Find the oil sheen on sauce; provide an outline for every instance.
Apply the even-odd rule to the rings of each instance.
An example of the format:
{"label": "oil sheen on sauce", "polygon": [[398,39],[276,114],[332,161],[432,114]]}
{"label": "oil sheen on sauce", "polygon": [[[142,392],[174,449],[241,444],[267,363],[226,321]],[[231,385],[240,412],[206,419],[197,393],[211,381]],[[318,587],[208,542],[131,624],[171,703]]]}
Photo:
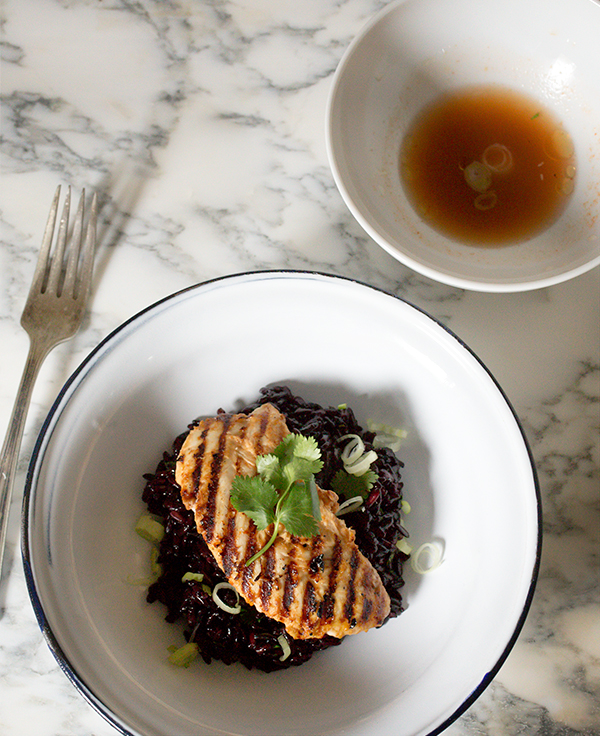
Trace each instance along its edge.
{"label": "oil sheen on sauce", "polygon": [[421,218],[433,228],[449,238],[477,246],[500,246],[520,242],[536,235],[551,225],[562,213],[574,188],[576,165],[572,140],[555,116],[533,99],[515,91],[497,86],[465,88],[439,99],[421,113],[413,123],[402,144],[399,164],[401,177],[407,197]]}

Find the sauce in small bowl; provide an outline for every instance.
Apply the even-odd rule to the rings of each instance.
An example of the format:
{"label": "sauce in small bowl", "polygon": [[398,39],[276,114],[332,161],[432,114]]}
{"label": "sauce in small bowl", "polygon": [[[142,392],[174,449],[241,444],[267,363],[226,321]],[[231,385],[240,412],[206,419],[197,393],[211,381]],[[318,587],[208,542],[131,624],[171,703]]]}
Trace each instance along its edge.
{"label": "sauce in small bowl", "polygon": [[554,115],[537,101],[511,89],[493,85],[466,87],[441,97],[418,114],[402,143],[399,162],[401,178],[408,200],[426,223],[449,238],[477,246],[500,246],[523,241],[536,235],[551,225],[564,210],[573,191],[576,171],[575,153],[572,139]]}

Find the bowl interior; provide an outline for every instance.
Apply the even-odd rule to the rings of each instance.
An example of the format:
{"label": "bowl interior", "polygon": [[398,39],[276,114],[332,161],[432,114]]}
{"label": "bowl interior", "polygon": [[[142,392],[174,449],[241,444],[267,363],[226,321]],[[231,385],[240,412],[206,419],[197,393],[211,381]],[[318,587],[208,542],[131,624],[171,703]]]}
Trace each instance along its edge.
{"label": "bowl interior", "polygon": [[[28,479],[24,555],[32,599],[50,645],[75,684],[104,715],[129,734],[247,734],[272,736],[332,733],[413,736],[428,733],[460,712],[490,679],[511,646],[528,607],[538,556],[538,511],[535,476],[523,437],[509,405],[486,370],[456,338],[422,312],[385,293],[343,279],[286,272],[277,274],[255,274],[219,280],[185,291],[149,309],[116,331],[89,358],[66,386],[40,437]],[[254,399],[262,385],[285,381],[307,398],[333,406],[346,401],[363,421],[370,417],[408,429],[409,434],[401,453],[405,464],[405,496],[413,508],[407,521],[414,545],[436,538],[443,541],[446,559],[438,570],[425,577],[406,569],[406,612],[380,629],[350,638],[339,647],[317,655],[302,667],[267,675],[238,667],[198,662],[189,669],[173,668],[167,661],[167,646],[181,643],[161,604],[146,605],[144,589],[130,582],[148,574],[148,545],[132,531],[141,511],[142,473],[153,471],[162,453],[193,418]],[[371,349],[356,349],[356,325],[368,325]]]}
{"label": "bowl interior", "polygon": [[[600,74],[600,46],[597,41],[600,5],[593,0],[532,0],[526,4],[516,0],[404,0],[385,8],[361,33],[347,51],[338,68],[329,99],[327,141],[332,170],[341,193],[356,219],[379,244],[401,261],[432,278],[461,287],[492,291],[522,290],[555,283],[577,275],[600,262]],[[552,226],[527,242],[501,247],[473,247],[448,239],[423,222],[408,201],[400,179],[398,160],[401,141],[418,112],[441,95],[470,85],[500,85],[525,94],[553,112],[574,140],[577,162],[576,186],[567,208]]]}

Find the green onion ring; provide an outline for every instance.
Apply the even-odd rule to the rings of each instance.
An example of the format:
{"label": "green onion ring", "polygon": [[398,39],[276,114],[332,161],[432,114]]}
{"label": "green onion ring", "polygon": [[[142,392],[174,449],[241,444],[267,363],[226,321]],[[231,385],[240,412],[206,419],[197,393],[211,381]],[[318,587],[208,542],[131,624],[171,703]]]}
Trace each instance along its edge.
{"label": "green onion ring", "polygon": [[[239,603],[239,594],[231,584],[227,582],[219,582],[214,587],[212,593],[212,599],[218,607],[224,611],[233,615],[241,613],[241,607]],[[237,603],[235,607],[229,606],[220,598],[218,594],[223,589],[229,589],[234,591],[236,595]]]}

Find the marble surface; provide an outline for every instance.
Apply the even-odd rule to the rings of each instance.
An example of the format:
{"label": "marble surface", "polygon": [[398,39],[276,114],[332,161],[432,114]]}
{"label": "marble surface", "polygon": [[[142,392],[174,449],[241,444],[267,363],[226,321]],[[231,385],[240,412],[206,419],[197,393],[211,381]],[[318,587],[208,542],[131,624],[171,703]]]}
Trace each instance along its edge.
{"label": "marble surface", "polygon": [[19,513],[26,467],[39,428],[61,385],[89,351],[112,329],[147,305],[181,288],[216,276],[266,268],[309,269],[357,278],[402,296],[452,328],[484,361],[506,391],[524,425],[538,468],[543,501],[545,538],[540,577],[530,615],[511,655],[481,698],[446,732],[451,736],[594,736],[600,734],[600,619],[599,402],[600,398],[599,269],[552,288],[513,295],[472,293],[439,284],[406,269],[376,246],[353,220],[334,185],[326,157],[324,127],[326,101],[335,67],[352,37],[385,2],[371,0],[4,0],[2,7],[2,176],[0,266],[0,433],[6,428],[29,343],[19,323],[54,188],[59,183],[96,190],[101,198],[98,253],[90,314],[76,338],[58,347],[44,364],[33,396],[15,486],[5,566],[8,577],[0,598],[0,732],[7,736],[109,736],[115,732],[77,693],[55,662],[40,633],[27,596],[19,548]]}

